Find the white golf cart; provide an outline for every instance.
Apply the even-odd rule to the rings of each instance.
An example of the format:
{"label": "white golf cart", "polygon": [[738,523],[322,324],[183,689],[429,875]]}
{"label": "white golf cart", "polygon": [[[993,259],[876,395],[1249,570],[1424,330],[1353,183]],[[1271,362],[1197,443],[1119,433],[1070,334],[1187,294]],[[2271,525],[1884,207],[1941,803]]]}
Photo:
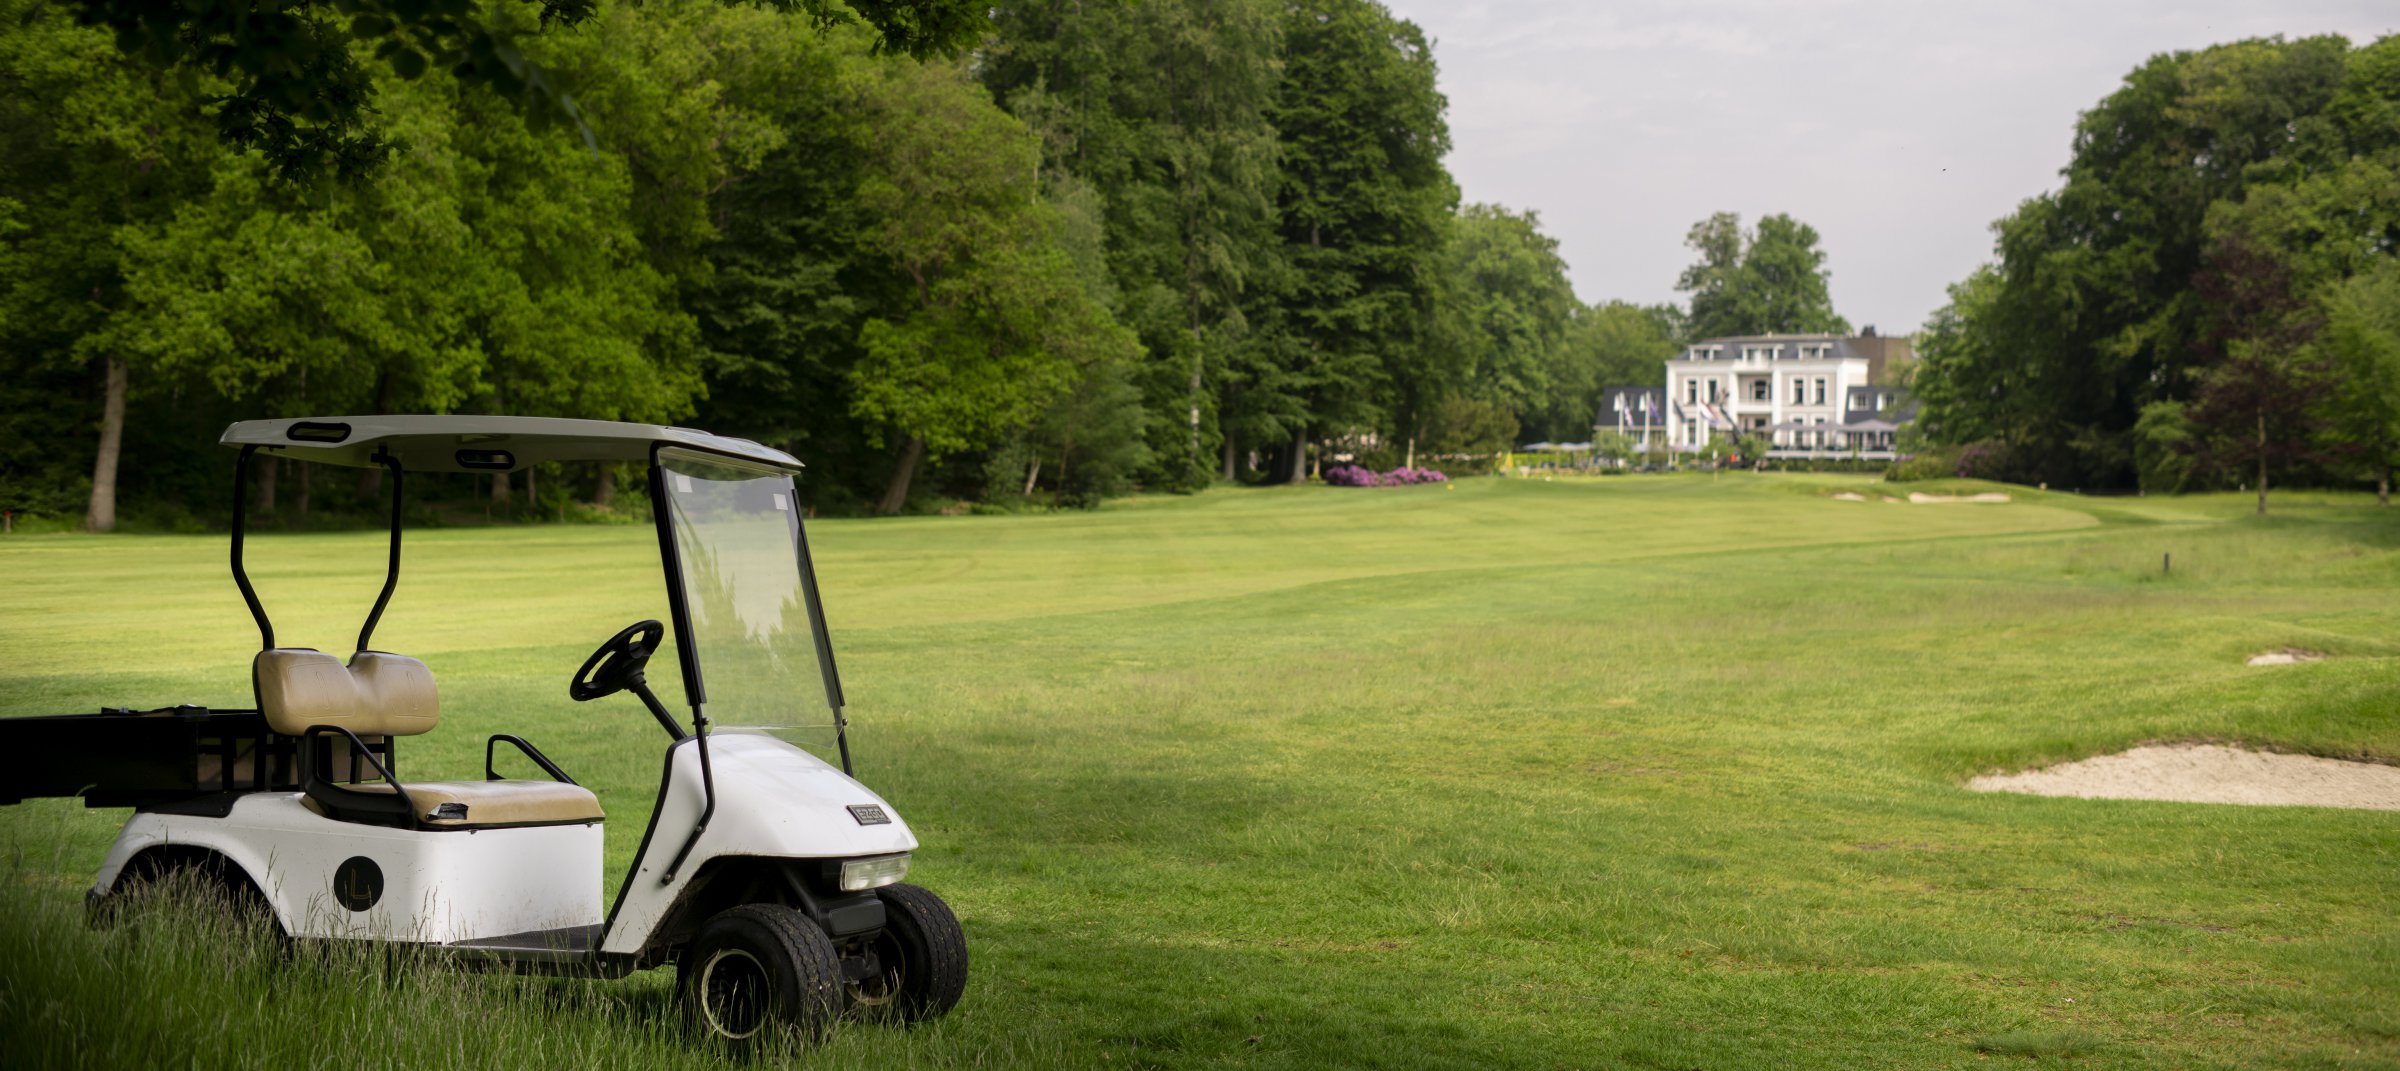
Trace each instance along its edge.
{"label": "white golf cart", "polygon": [[[390,942],[431,948],[523,971],[609,977],[673,963],[692,1019],[705,1031],[738,1044],[785,1026],[810,1034],[848,1011],[915,1021],[945,1014],[963,994],[968,960],[955,915],[933,893],[901,882],[918,841],[891,806],[851,777],[842,695],[794,490],[795,458],[755,443],[679,428],[580,420],[458,416],[379,416],[237,422],[220,439],[238,449],[231,572],[260,630],[251,709],[177,708],[0,720],[0,800],[80,795],[89,807],[134,806],[88,895],[101,912],[132,887],[170,872],[195,871],[266,910],[289,938]],[[611,636],[576,672],[568,692],[579,703],[630,691],[669,736],[659,793],[630,872],[603,912],[601,802],[523,738],[491,735],[482,780],[407,781],[396,776],[395,739],[435,730],[441,717],[434,677],[425,663],[369,644],[400,577],[402,478],[408,472],[506,472],[549,461],[646,462],[679,669],[691,713],[688,731],[648,687],[644,669],[667,635],[659,621],[641,621]],[[349,658],[281,645],[243,566],[246,484],[251,458],[262,451],[292,460],[388,470],[392,504],[388,574]],[[547,773],[548,780],[503,780],[494,767],[503,742]],[[788,739],[813,722],[839,768]],[[820,688],[827,713],[805,715]]]}

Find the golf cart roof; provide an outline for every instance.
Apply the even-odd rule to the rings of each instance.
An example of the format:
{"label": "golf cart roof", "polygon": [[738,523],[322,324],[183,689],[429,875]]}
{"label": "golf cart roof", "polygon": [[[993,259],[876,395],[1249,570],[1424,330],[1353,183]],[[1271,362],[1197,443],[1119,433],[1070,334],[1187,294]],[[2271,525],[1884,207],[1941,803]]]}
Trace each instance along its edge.
{"label": "golf cart roof", "polygon": [[788,453],[749,441],[681,427],[563,418],[458,415],[370,415],[239,421],[229,426],[221,437],[221,446],[265,448],[299,460],[355,467],[377,467],[376,453],[386,450],[408,472],[494,472],[519,470],[541,461],[649,461],[653,445],[684,446],[797,473],[803,465]]}

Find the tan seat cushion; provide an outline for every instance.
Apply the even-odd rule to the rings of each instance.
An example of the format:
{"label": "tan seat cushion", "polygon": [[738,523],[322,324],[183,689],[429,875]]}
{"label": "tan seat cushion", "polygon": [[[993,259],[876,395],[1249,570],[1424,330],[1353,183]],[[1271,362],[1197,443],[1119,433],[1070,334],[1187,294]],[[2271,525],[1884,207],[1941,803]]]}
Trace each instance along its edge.
{"label": "tan seat cushion", "polygon": [[[524,780],[404,783],[404,787],[424,824],[437,829],[599,821],[604,815],[596,796],[585,788],[560,782]],[[390,786],[380,783],[344,786],[360,792],[391,792]]]}
{"label": "tan seat cushion", "polygon": [[421,660],[384,652],[360,651],[347,664],[326,653],[309,649],[278,648],[259,651],[253,669],[261,710],[274,732],[297,736],[315,724],[337,725],[363,736],[397,736],[421,734],[438,725],[438,695],[432,675]]}

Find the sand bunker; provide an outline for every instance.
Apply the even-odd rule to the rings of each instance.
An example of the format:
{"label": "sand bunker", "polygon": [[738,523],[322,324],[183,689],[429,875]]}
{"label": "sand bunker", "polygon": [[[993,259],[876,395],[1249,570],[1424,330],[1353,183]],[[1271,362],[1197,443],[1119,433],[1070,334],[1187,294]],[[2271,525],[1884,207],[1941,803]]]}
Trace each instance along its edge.
{"label": "sand bunker", "polygon": [[1973,503],[2004,503],[2012,501],[2007,493],[1988,492],[1962,496],[1956,495],[1938,495],[1912,491],[1908,496],[1908,501],[1913,504],[1968,502]]}
{"label": "sand bunker", "polygon": [[1835,500],[1850,501],[1866,501],[1865,496],[1855,492],[1839,492],[1832,496]]}
{"label": "sand bunker", "polygon": [[2286,665],[2323,660],[2326,656],[2323,653],[2295,648],[2286,648],[2275,651],[2263,652],[2248,658],[2246,664],[2250,666],[2269,666]]}
{"label": "sand bunker", "polygon": [[1974,790],[2085,798],[2138,799],[2235,804],[2316,806],[2400,810],[2400,767],[2299,755],[2247,751],[2218,745],[2146,745],[2120,753],[2017,774],[1979,776],[1968,783]]}

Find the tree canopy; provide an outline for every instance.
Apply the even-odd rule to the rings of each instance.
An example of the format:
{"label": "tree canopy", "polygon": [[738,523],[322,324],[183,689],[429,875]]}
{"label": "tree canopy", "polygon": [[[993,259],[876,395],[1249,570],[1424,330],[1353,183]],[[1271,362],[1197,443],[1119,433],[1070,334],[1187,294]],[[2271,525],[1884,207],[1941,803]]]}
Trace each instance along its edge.
{"label": "tree canopy", "polygon": [[[2256,39],[2152,57],[2080,119],[2061,189],[2029,199],[1995,226],[1997,261],[1957,287],[1929,331],[1920,378],[1929,429],[1950,442],[1991,441],[2019,477],[2082,486],[2197,480],[2203,485],[2265,484],[2271,476],[2330,479],[2358,449],[2341,429],[2373,426],[2342,401],[2359,381],[2333,369],[2373,350],[2361,304],[2374,284],[2350,282],[2383,271],[2400,239],[2400,37],[2357,47],[2337,36]],[[2337,309],[2345,327],[2329,337]]]}
{"label": "tree canopy", "polygon": [[[114,525],[121,498],[144,524],[218,521],[228,458],[189,449],[232,418],[345,412],[529,413],[691,423],[785,447],[808,462],[811,508],[892,512],[954,501],[1084,506],[1129,489],[1187,492],[1220,480],[1299,481],[1332,453],[1393,465],[1427,453],[1489,455],[1527,437],[1586,438],[1603,388],[1652,381],[1684,330],[1682,311],[1578,301],[1558,246],[1531,210],[1458,203],[1432,42],[1374,0],[1153,0],[1095,5],[1043,0],[993,9],[941,3],[572,0],[487,5],[306,2],[256,9],[206,0],[171,10],[115,0],[0,0],[0,401],[22,417],[0,425],[0,507]],[[633,470],[549,468],[431,491],[498,515],[551,515],[608,504]],[[372,510],[374,474],[334,487],[266,460],[256,482],[261,524],[335,522]],[[1812,231],[1762,222],[1745,270],[1775,286],[1822,267]]]}
{"label": "tree canopy", "polygon": [[1701,257],[1678,278],[1677,289],[1690,295],[1689,328],[1693,339],[1778,333],[1849,333],[1849,323],[1834,312],[1829,289],[1829,273],[1816,229],[1785,214],[1762,217],[1754,230],[1744,230],[1738,213],[1719,212],[1691,227],[1686,243]]}
{"label": "tree canopy", "polygon": [[[164,4],[141,0],[69,0],[80,23],[104,29],[123,56],[151,68],[200,71],[227,84],[212,101],[220,135],[235,148],[256,149],[283,177],[312,177],[328,168],[348,177],[363,173],[384,156],[388,137],[367,118],[375,109],[377,70],[411,81],[433,70],[544,115],[582,123],[572,79],[561,79],[526,40],[553,26],[577,27],[601,10],[600,0],[525,0],[513,5],[486,5],[463,0],[193,0]],[[861,20],[875,29],[880,47],[916,56],[952,51],[978,40],[986,27],[985,6],[954,0],[780,0],[775,5],[827,24]]]}

